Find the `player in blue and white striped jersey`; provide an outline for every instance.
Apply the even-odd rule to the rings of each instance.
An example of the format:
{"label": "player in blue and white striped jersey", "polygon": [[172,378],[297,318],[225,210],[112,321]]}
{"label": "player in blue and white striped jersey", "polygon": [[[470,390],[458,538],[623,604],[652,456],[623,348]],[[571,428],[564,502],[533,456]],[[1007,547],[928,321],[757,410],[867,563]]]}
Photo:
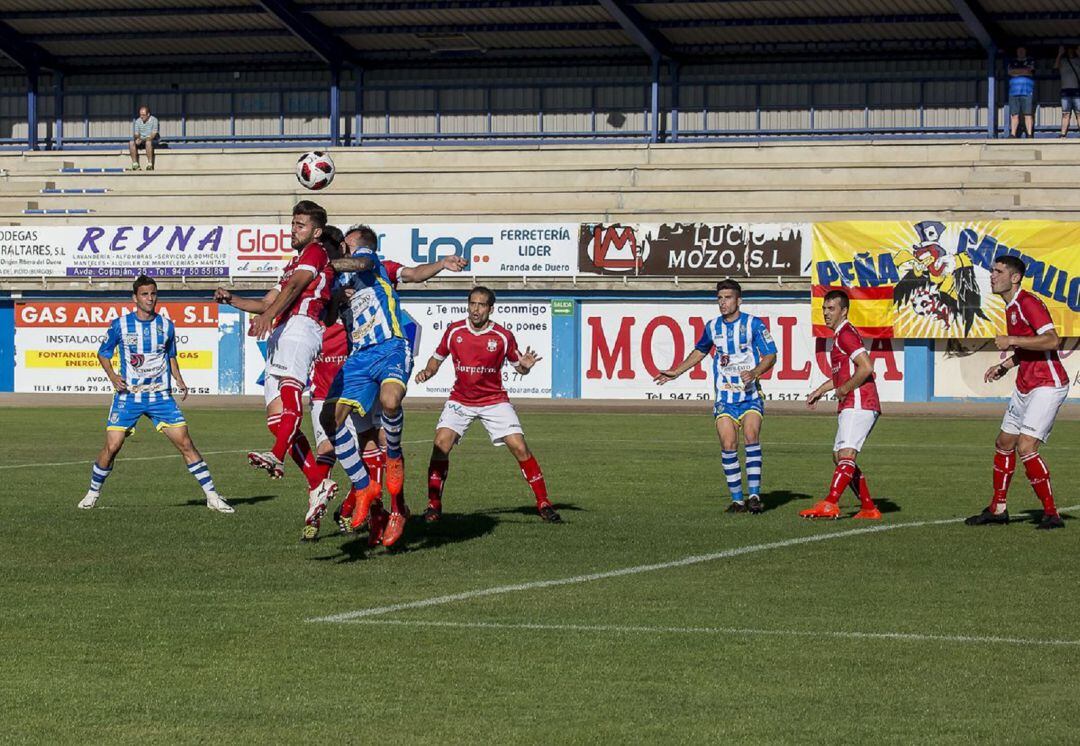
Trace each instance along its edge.
{"label": "player in blue and white striped jersey", "polygon": [[[157,286],[153,279],[140,275],[133,284],[133,300],[137,309],[113,320],[97,352],[98,360],[116,391],[107,421],[105,445],[93,465],[90,488],[78,505],[81,509],[93,509],[126,437],[131,434],[140,418],[146,416],[179,450],[190,472],[205,492],[207,508],[224,513],[235,512],[216,492],[208,467],[191,440],[185,419],[172,394],[174,380],[183,400],[188,392],[178,365],[174,323],[157,312]],[[119,348],[120,374],[113,369],[112,357]]]}
{"label": "player in blue and white striped jersey", "polygon": [[[722,464],[732,500],[727,512],[743,512],[760,513],[764,508],[760,496],[762,465],[760,434],[764,410],[759,380],[776,362],[777,348],[762,319],[740,311],[741,287],[734,279],[717,282],[717,299],[721,315],[707,323],[694,349],[678,367],[658,373],[654,380],[661,385],[676,378],[697,365],[713,351],[712,367],[715,390],[714,417],[722,448]],[[748,499],[743,498],[742,477],[738,454],[739,429],[743,432],[746,463]]]}

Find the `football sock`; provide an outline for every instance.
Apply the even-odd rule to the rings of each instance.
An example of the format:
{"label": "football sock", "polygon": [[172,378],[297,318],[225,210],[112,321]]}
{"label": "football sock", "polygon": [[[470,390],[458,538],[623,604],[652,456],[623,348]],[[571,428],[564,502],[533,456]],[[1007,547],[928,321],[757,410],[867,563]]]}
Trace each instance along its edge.
{"label": "football sock", "polygon": [[745,444],[745,466],[746,470],[748,491],[750,495],[760,495],[762,467],[762,452],[760,443],[748,444]]}
{"label": "football sock", "polygon": [[441,510],[441,502],[449,467],[449,461],[445,459],[438,460],[433,457],[429,462],[428,475],[428,501],[430,506]]}
{"label": "football sock", "polygon": [[534,456],[530,456],[528,459],[519,462],[519,466],[524,477],[533,491],[536,501],[537,507],[540,508],[550,505],[548,498],[545,481],[540,467]]}
{"label": "football sock", "polygon": [[216,493],[212,478],[207,465],[205,461],[201,459],[198,461],[187,465],[188,470],[196,480],[207,495]]}
{"label": "football sock", "polygon": [[280,390],[283,409],[280,415],[280,420],[277,428],[275,441],[272,451],[274,456],[280,461],[284,461],[297,435],[302,418],[302,408],[301,401],[302,385],[298,380],[290,378],[282,379]]}
{"label": "football sock", "polygon": [[313,489],[319,485],[329,470],[317,462],[309,442],[303,433],[297,433],[289,450],[294,462],[300,467],[308,483],[309,489]]}
{"label": "football sock", "polygon": [[742,479],[737,450],[722,450],[722,463],[725,476],[731,497],[734,502],[743,502]]}
{"label": "football sock", "polygon": [[368,470],[371,480],[381,485],[386,461],[386,454],[378,445],[365,450],[361,456]]}
{"label": "football sock", "polygon": [[389,416],[384,412],[382,416],[382,426],[384,430],[386,438],[386,452],[387,458],[394,459],[399,459],[402,455],[401,444],[404,416],[403,410],[399,410],[395,416]]}
{"label": "football sock", "polygon": [[96,494],[100,492],[103,487],[105,481],[112,471],[112,467],[104,468],[99,466],[96,461],[93,463],[89,491]]}
{"label": "football sock", "polygon": [[1021,457],[1029,482],[1043,506],[1044,514],[1057,516],[1058,512],[1055,505],[1048,467],[1038,452],[1033,452]]}
{"label": "football sock", "polygon": [[868,486],[868,481],[865,475],[857,464],[854,468],[853,475],[849,485],[852,490],[858,498],[862,509],[871,509],[875,507]]}
{"label": "football sock", "polygon": [[1006,510],[1006,501],[1008,489],[1016,467],[1016,450],[1008,451],[996,448],[993,463],[993,495],[990,507],[991,513],[1000,514]]}
{"label": "football sock", "polygon": [[833,504],[837,504],[841,496],[853,478],[856,467],[854,461],[846,459],[842,459],[837,464],[826,500]]}
{"label": "football sock", "polygon": [[334,435],[334,442],[337,459],[346,473],[353,488],[359,490],[365,489],[369,485],[370,481],[367,471],[359,454],[354,436],[347,426],[342,425]]}

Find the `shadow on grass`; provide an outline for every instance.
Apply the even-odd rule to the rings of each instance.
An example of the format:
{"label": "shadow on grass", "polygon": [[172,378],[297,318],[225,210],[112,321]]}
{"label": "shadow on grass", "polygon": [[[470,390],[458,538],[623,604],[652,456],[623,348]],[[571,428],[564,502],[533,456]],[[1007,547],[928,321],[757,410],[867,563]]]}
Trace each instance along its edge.
{"label": "shadow on grass", "polygon": [[899,512],[903,509],[889,498],[874,498],[874,502],[875,504],[882,514],[894,513],[895,512]]}
{"label": "shadow on grass", "polygon": [[[1010,515],[1010,522],[1016,523],[1021,522],[1029,522],[1035,524],[1039,524],[1045,512],[1040,508],[1036,509],[1030,509],[1018,512],[1015,512]],[[1072,520],[1076,517],[1062,512],[1061,517],[1066,523]]]}
{"label": "shadow on grass", "polygon": [[[493,508],[477,512],[481,515],[525,515],[539,518],[535,504],[529,504],[503,508]],[[586,510],[571,503],[565,503],[553,502],[552,507],[558,512],[581,512]]]}
{"label": "shadow on grass", "polygon": [[764,493],[760,496],[764,507],[764,512],[771,511],[780,508],[793,501],[810,499],[813,497],[809,494],[792,492],[785,490],[776,490],[770,492]]}
{"label": "shadow on grass", "polygon": [[[248,506],[275,499],[276,495],[256,495],[248,497],[233,497],[223,496],[226,501],[233,507],[244,505]],[[196,506],[205,507],[206,503],[205,499],[193,499],[181,504],[181,506]]]}
{"label": "shadow on grass", "polygon": [[369,547],[367,534],[349,535],[341,545],[339,554],[311,558],[320,561],[329,561],[345,563],[363,560],[373,553],[403,553],[426,550],[477,539],[492,532],[498,523],[497,519],[483,514],[452,514],[444,513],[440,521],[433,524],[425,523],[421,515],[411,518],[401,539],[391,549],[385,549],[380,546]]}

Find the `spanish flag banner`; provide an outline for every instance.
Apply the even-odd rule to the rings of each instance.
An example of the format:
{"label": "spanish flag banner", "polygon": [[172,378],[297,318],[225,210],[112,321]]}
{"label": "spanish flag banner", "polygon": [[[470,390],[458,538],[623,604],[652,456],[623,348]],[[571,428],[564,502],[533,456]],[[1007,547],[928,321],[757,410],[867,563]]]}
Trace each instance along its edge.
{"label": "spanish flag banner", "polygon": [[996,256],[1017,255],[1028,267],[1022,287],[1044,300],[1061,337],[1080,337],[1080,223],[1038,220],[946,222],[926,220],[918,222],[882,221],[815,223],[813,227],[812,318],[815,337],[831,337],[822,314],[823,297],[831,288],[847,291],[850,301],[849,319],[866,338],[986,338],[1005,333],[1004,301],[990,291],[989,272]]}

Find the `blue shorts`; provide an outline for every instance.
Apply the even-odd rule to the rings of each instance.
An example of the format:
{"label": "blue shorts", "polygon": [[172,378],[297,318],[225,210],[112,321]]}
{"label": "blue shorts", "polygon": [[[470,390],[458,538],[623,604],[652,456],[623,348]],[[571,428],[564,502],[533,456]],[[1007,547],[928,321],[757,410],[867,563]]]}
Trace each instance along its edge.
{"label": "blue shorts", "polygon": [[1032,115],[1034,106],[1034,96],[1030,94],[1028,95],[1010,95],[1008,99],[1008,103],[1010,115]]}
{"label": "blue shorts", "polygon": [[183,427],[187,424],[181,410],[171,395],[158,400],[145,402],[127,398],[120,394],[116,394],[107,419],[106,429],[132,432],[141,416],[149,417],[158,431],[168,427]]}
{"label": "blue shorts", "polygon": [[413,364],[412,355],[405,340],[393,339],[354,352],[348,357],[332,383],[327,396],[327,402],[336,400],[350,405],[364,415],[371,410],[378,397],[380,386],[387,381],[396,382],[406,389]]}
{"label": "blue shorts", "polygon": [[734,403],[730,403],[716,402],[714,406],[714,418],[728,417],[735,421],[736,425],[741,425],[742,418],[749,412],[757,412],[760,416],[764,417],[764,411],[763,400],[760,398],[756,398]]}

